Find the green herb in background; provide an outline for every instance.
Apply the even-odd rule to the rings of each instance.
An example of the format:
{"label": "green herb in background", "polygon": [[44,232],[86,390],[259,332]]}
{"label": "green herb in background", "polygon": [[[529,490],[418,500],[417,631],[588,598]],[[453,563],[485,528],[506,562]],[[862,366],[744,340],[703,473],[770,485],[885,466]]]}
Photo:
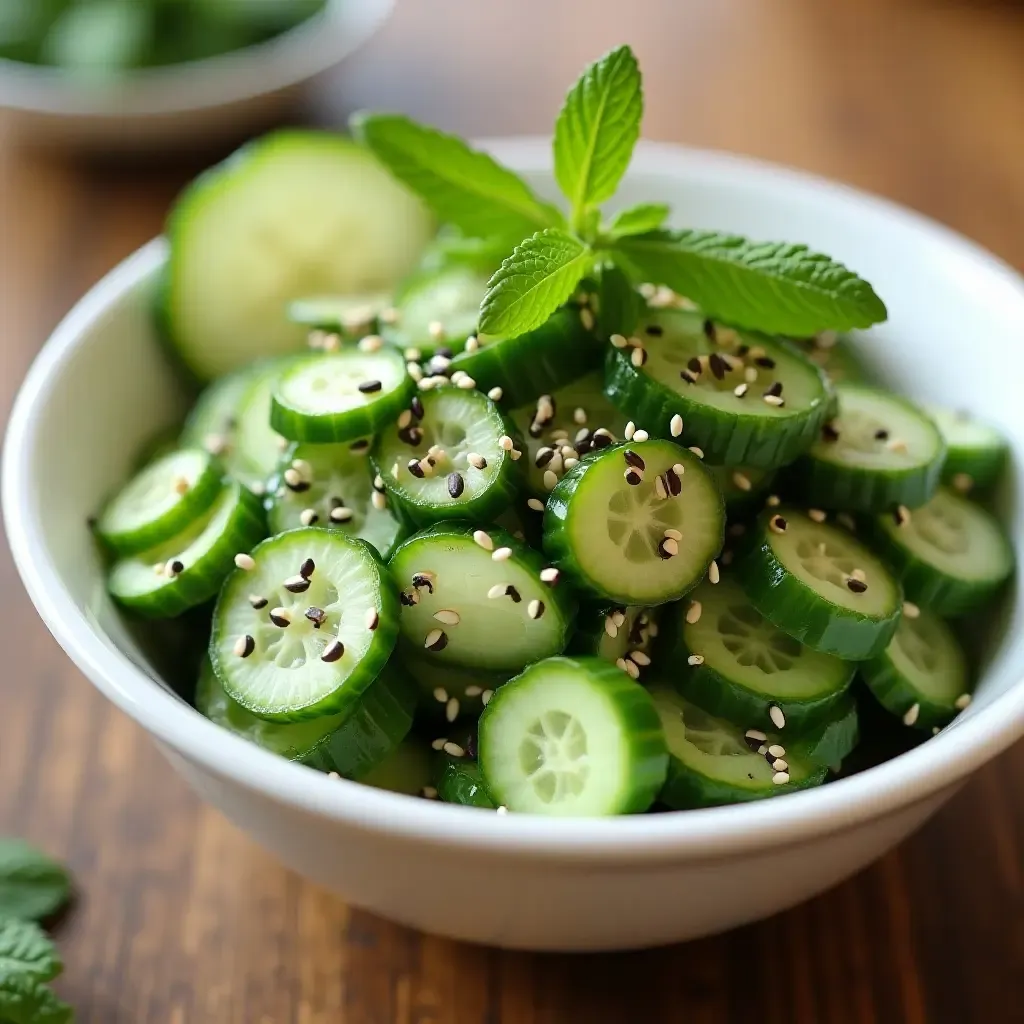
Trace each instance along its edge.
{"label": "green herb in background", "polygon": [[[572,294],[582,280],[595,272],[603,281],[614,267],[634,285],[645,282],[666,286],[694,301],[708,316],[741,327],[797,336],[867,327],[887,318],[885,306],[868,283],[839,263],[802,245],[752,242],[737,236],[706,231],[662,229],[670,208],[659,203],[643,203],[616,214],[608,224],[601,219],[600,205],[612,198],[630,162],[644,112],[641,73],[631,49],[623,45],[589,66],[568,94],[556,122],[553,146],[555,177],[571,208],[568,221],[554,208],[538,199],[518,176],[462,141],[397,115],[360,114],[352,120],[353,130],[401,181],[418,193],[441,219],[492,245],[506,238],[515,246],[491,279],[481,307],[480,334],[511,337],[538,326]],[[621,276],[608,287],[620,315],[632,317],[634,300],[626,296]],[[514,245],[514,233],[525,239]]]}
{"label": "green herb in background", "polygon": [[0,839],[0,916],[32,920],[39,920],[55,912],[67,901],[70,891],[70,881],[67,871],[59,864],[34,847],[20,839]]}

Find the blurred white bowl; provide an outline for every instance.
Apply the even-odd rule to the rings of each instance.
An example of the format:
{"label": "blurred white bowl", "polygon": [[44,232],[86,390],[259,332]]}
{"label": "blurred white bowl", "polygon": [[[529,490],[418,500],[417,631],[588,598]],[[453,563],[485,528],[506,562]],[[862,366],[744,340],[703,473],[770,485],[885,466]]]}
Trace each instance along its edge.
{"label": "blurred white bowl", "polygon": [[282,34],[263,43],[202,60],[131,71],[106,81],[90,80],[66,70],[0,59],[0,106],[15,134],[34,143],[123,152],[165,148],[196,148],[220,136],[237,137],[269,123],[287,111],[309,83],[357,50],[383,25],[394,7],[394,0],[330,0],[322,12]]}

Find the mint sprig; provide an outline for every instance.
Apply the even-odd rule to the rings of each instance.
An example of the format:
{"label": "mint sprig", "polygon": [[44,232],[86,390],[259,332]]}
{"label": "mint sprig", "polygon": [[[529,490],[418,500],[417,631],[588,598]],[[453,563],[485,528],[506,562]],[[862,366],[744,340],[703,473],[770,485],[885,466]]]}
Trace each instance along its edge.
{"label": "mint sprig", "polygon": [[612,239],[649,232],[660,228],[671,212],[667,204],[659,203],[641,203],[620,211],[614,216],[607,228],[607,236]]}
{"label": "mint sprig", "polygon": [[70,880],[65,869],[36,848],[19,839],[0,839],[0,916],[37,920],[52,914],[69,898]]}
{"label": "mint sprig", "polygon": [[63,969],[63,964],[52,941],[35,923],[11,918],[0,918],[0,981],[14,975],[30,976],[38,981],[45,982],[57,977]]}
{"label": "mint sprig", "polygon": [[15,974],[0,978],[0,1020],[6,1024],[68,1024],[73,1018],[73,1009],[58,999],[52,990],[29,975]]}

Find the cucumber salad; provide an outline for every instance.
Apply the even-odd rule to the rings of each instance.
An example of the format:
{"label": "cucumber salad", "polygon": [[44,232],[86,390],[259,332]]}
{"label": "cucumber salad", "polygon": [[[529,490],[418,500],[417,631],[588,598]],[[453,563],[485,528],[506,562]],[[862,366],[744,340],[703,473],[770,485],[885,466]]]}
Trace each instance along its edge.
{"label": "cucumber salad", "polygon": [[787,795],[867,764],[880,730],[925,741],[971,702],[974,660],[961,644],[963,616],[994,600],[1013,570],[1014,551],[987,503],[1007,461],[999,431],[963,412],[921,407],[872,380],[855,333],[886,319],[885,305],[857,273],[804,246],[670,226],[670,210],[653,201],[605,215],[639,134],[644,95],[634,55],[624,46],[595,61],[568,93],[554,131],[554,170],[565,204],[553,206],[510,170],[458,139],[394,114],[357,114],[350,135],[290,130],[259,139],[188,186],[168,218],[169,256],[155,295],[155,324],[198,395],[184,425],[148,448],[137,471],[95,516],[111,597],[151,637],[177,622],[206,652],[189,688],[197,709],[222,727],[284,757],[346,779],[495,812],[592,816],[689,809]]}

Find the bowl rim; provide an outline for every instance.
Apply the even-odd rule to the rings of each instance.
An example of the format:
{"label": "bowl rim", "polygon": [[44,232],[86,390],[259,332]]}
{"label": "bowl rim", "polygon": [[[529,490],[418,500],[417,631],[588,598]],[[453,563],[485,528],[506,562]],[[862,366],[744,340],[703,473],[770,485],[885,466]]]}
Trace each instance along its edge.
{"label": "bowl rim", "polygon": [[206,58],[156,67],[136,69],[106,81],[89,81],[60,68],[0,58],[0,110],[64,117],[103,118],[112,116],[173,115],[221,107],[279,91],[312,79],[361,47],[389,18],[397,0],[328,0],[326,6],[312,17],[265,41]]}
{"label": "bowl rim", "polygon": [[[584,819],[482,814],[477,810],[411,798],[328,776],[269,753],[213,724],[154,680],[97,633],[70,596],[46,550],[34,511],[32,454],[39,419],[69,353],[81,346],[89,328],[130,290],[154,272],[165,257],[166,243],[157,237],[128,257],[86,293],[55,329],[33,363],[16,398],[8,428],[2,468],[2,496],[5,525],[17,569],[43,621],[73,661],[104,695],[167,746],[214,775],[292,808],[357,829],[434,846],[553,861],[631,864],[701,859],[796,844],[814,836],[852,828],[868,820],[887,817],[949,789],[1024,735],[1024,680],[1019,680],[986,707],[974,707],[936,737],[888,762],[823,787],[789,795],[784,799],[672,813],[605,819]],[[700,175],[724,184],[756,181],[761,189],[803,190],[810,200],[827,205],[855,203],[859,215],[893,221],[928,245],[942,247],[961,272],[1010,288],[1010,301],[1024,303],[1024,278],[985,249],[938,223],[887,200],[805,173],[741,156],[644,141],[637,150],[632,169],[641,174]],[[525,173],[550,169],[549,139],[513,137],[479,143],[508,164]]]}

